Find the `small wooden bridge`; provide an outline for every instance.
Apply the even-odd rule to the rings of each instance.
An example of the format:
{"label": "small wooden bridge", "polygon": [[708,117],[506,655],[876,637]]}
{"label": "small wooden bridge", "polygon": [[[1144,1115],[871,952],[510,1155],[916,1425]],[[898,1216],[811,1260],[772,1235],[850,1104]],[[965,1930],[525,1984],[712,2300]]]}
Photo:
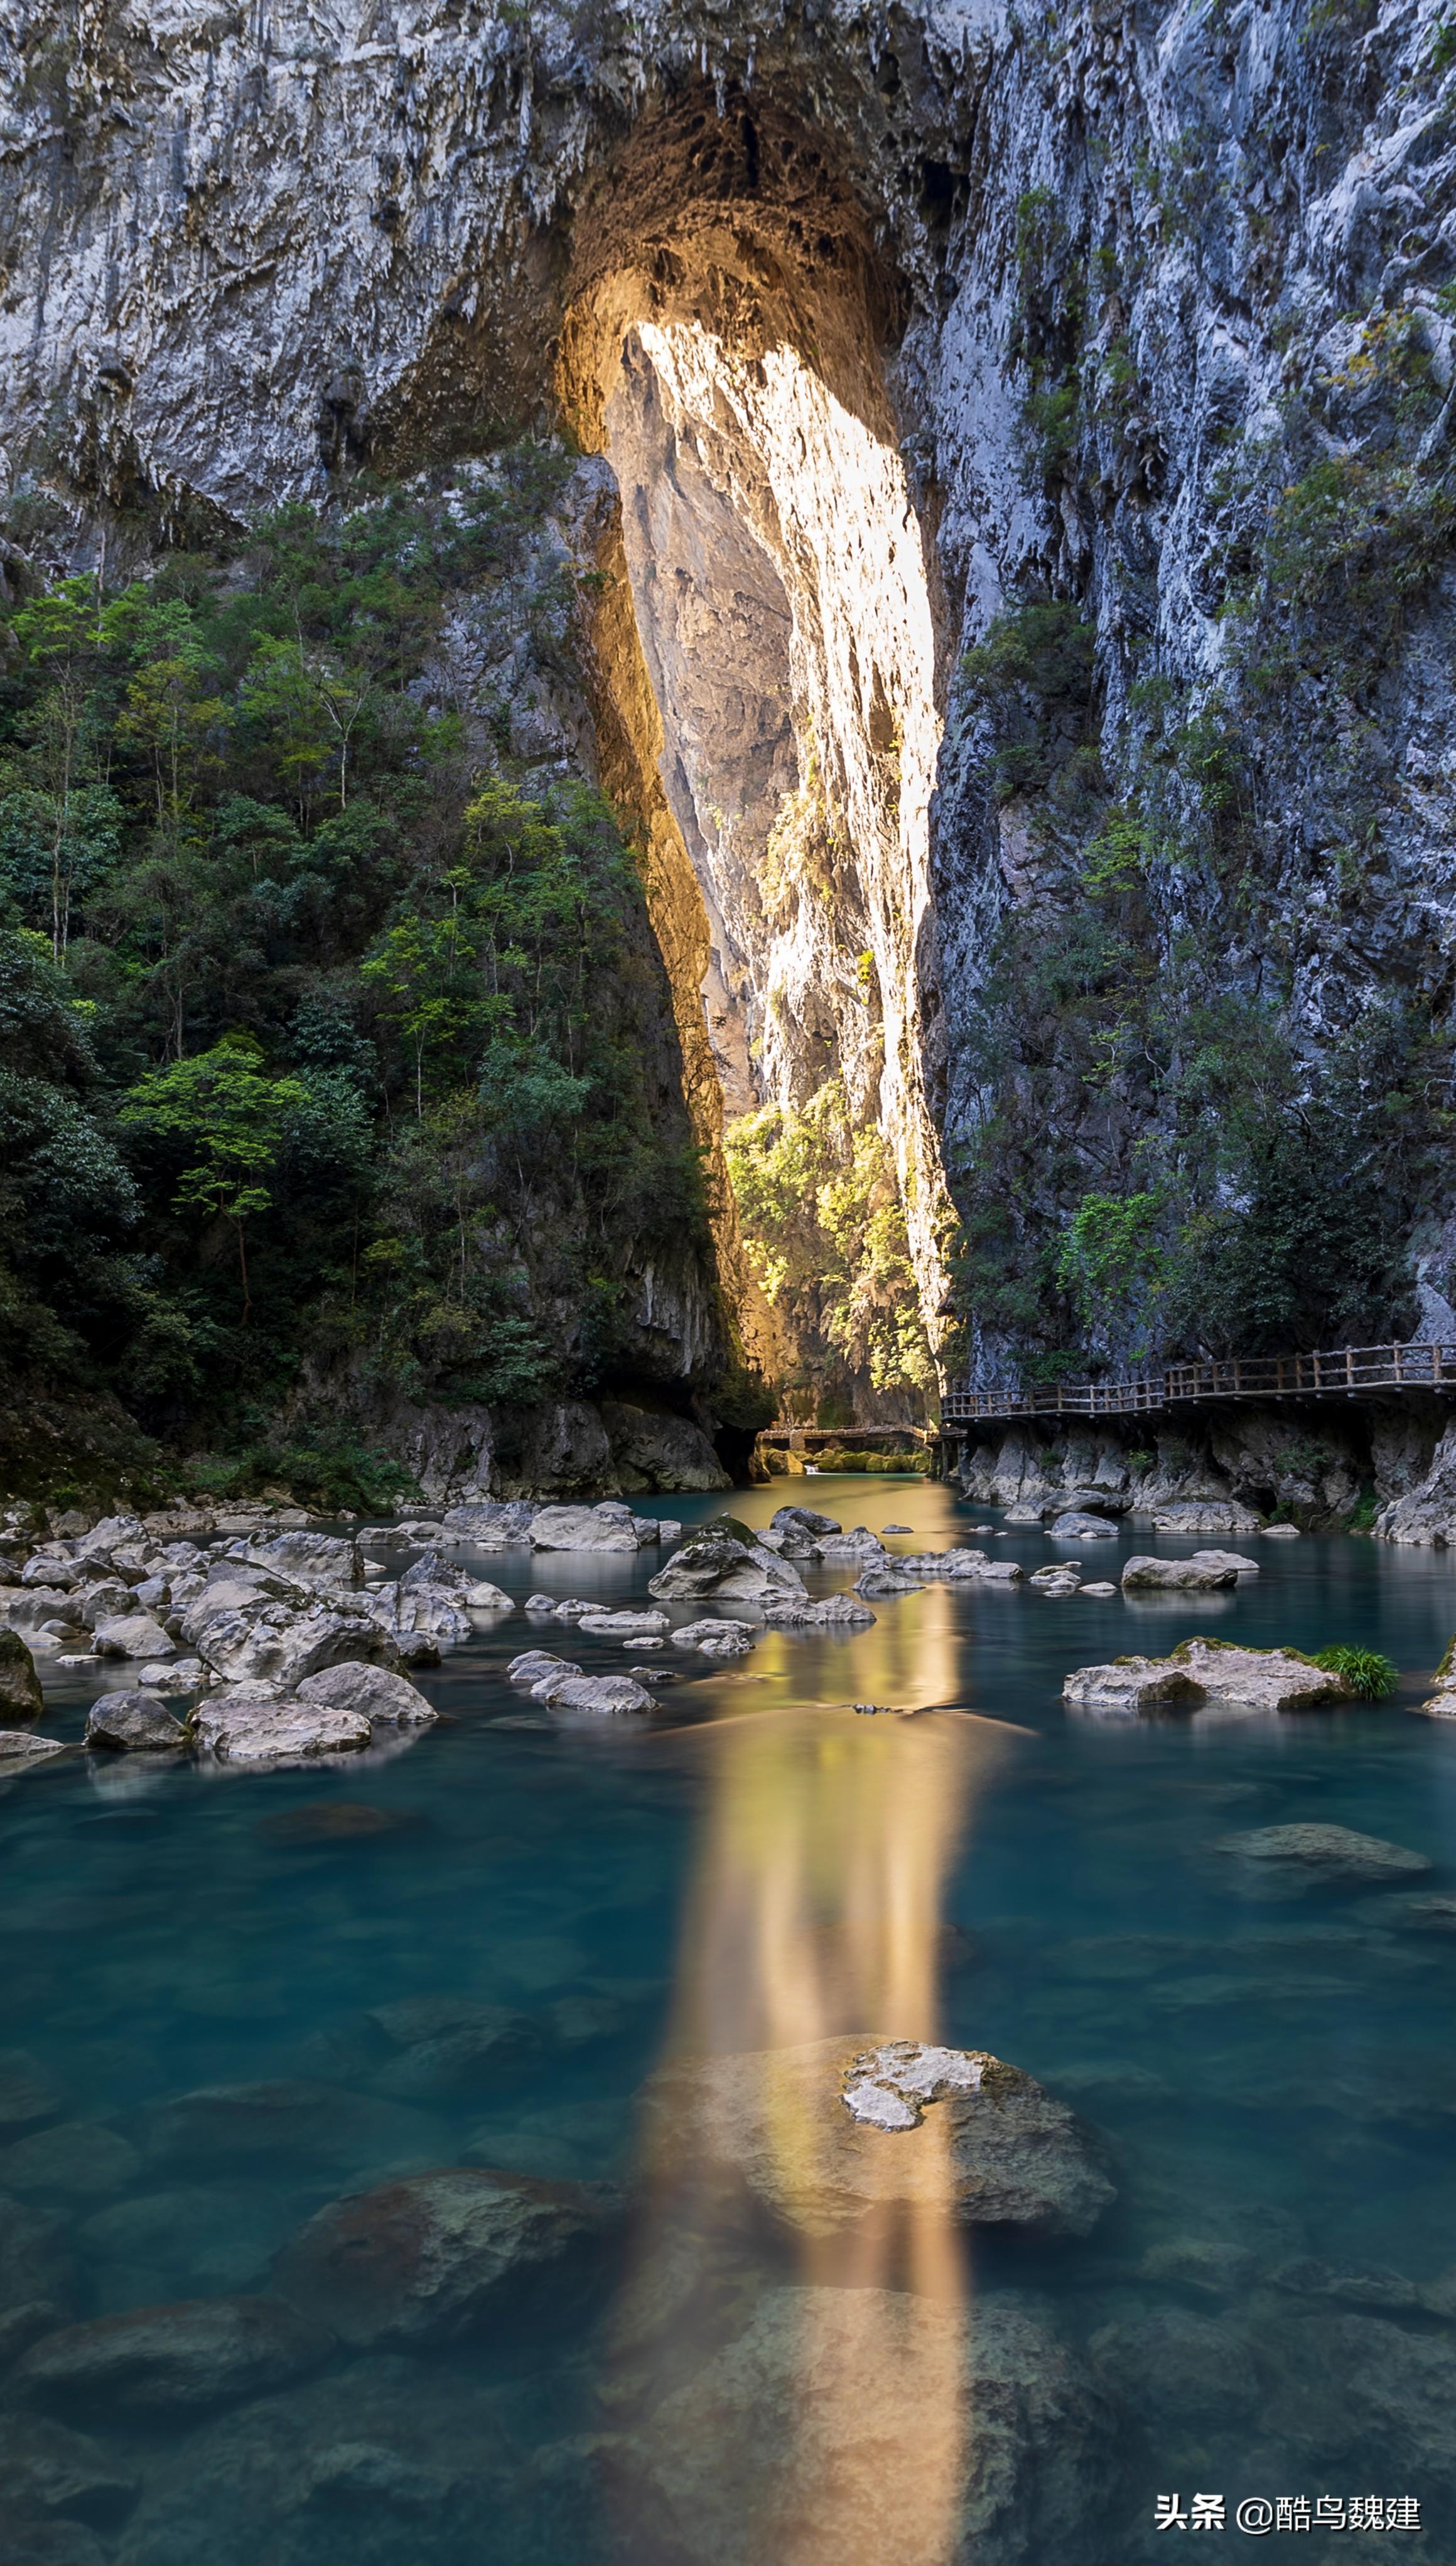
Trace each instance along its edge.
{"label": "small wooden bridge", "polygon": [[952,1426],[1038,1415],[1099,1417],[1153,1412],[1212,1401],[1350,1398],[1392,1392],[1419,1392],[1456,1397],[1456,1343],[1414,1343],[1263,1358],[1243,1358],[1176,1365],[1158,1373],[1113,1380],[1062,1384],[1026,1392],[956,1390],[943,1395],[941,1406],[943,1425]]}

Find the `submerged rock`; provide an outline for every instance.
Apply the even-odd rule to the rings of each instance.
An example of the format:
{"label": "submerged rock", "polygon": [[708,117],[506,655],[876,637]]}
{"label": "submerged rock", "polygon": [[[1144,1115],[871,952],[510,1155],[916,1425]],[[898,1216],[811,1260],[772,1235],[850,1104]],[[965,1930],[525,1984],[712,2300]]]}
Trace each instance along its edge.
{"label": "submerged rock", "polygon": [[1221,1839],[1217,1849],[1251,1863],[1282,1866],[1291,1871],[1359,1882],[1403,1878],[1431,1871],[1430,1859],[1410,1849],[1334,1824],[1302,1822],[1250,1831]]}
{"label": "submerged rock", "polygon": [[13,2373],[13,2392],[24,2400],[67,2410],[83,2409],[93,2421],[100,2415],[179,2416],[276,2390],[320,2365],[330,2350],[330,2332],[278,2299],[240,2297],[177,2302],[67,2326],[35,2343]]}
{"label": "submerged rock", "polygon": [[[1117,2426],[1109,2403],[1080,2362],[1038,2318],[1016,2305],[981,2297],[969,2308],[899,2290],[782,2285],[762,2291],[747,2322],[693,2367],[680,2359],[641,2431],[612,2451],[612,2470],[644,2532],[639,2554],[686,2566],[1047,2566],[1054,2559],[1095,2560],[1105,2553],[1097,2525],[1109,2499]],[[671,2525],[664,2546],[645,2534],[652,2524]]]}
{"label": "submerged rock", "polygon": [[43,1714],[44,1696],[32,1654],[18,1632],[0,1628],[0,1719],[31,1719]]}
{"label": "submerged rock", "polygon": [[1099,2379],[1136,2415],[1157,2425],[1174,2424],[1205,2432],[1237,2425],[1255,2410],[1265,2386],[1254,2338],[1228,2321],[1183,2308],[1166,2308],[1106,2327],[1092,2336],[1089,2347]]}
{"label": "submerged rock", "polygon": [[120,1691],[103,1695],[89,1710],[86,1727],[86,1743],[91,1746],[121,1752],[179,1750],[188,1744],[187,1730],[159,1700],[143,1691]]}
{"label": "submerged rock", "polygon": [[[716,2168],[722,2181],[743,2187],[785,2224],[811,2234],[831,2234],[889,2201],[924,2200],[963,2223],[1018,2227],[1047,2236],[1088,2234],[1114,2196],[1091,2134],[1072,2112],[1023,2071],[986,2053],[927,2049],[921,2044],[838,2038],[786,2049],[689,2062],[662,2070],[648,2089],[653,2117],[664,2122],[663,2141]],[[922,2127],[926,2107],[932,2103],[941,2126]],[[800,2134],[792,2151],[781,2144],[786,2128]]]}
{"label": "submerged rock", "polygon": [[519,2307],[535,2286],[557,2295],[601,2247],[609,2207],[608,2196],[587,2185],[542,2181],[478,2167],[457,2167],[419,2175],[335,2203],[318,2213],[278,2258],[274,2282],[294,2307],[351,2346],[451,2342]]}
{"label": "submerged rock", "polygon": [[[98,2441],[41,2416],[21,2414],[0,2419],[0,2485],[4,2485],[8,2535],[16,2512],[77,2518],[102,2527],[115,2526],[131,2509],[139,2486],[136,2472]],[[7,2535],[6,2558],[13,2556]]]}
{"label": "submerged rock", "polygon": [[67,2101],[66,2092],[39,2060],[23,2049],[0,2050],[0,2136],[11,2135],[60,2117]]}
{"label": "submerged rock", "polygon": [[55,2123],[0,2150],[0,2191],[23,2197],[100,2198],[132,2182],[141,2171],[141,2160],[133,2147],[118,2132],[96,2122]]}

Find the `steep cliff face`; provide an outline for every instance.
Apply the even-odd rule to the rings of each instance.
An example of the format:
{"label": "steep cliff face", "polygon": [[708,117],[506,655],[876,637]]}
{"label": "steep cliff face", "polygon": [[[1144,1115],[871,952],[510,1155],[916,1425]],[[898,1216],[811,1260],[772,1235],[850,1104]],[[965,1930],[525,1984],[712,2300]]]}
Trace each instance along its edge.
{"label": "steep cliff face", "polygon": [[[1391,1247],[1411,1240],[1438,1320],[1447,1286],[1449,1200],[1431,1116],[1446,1094],[1453,902],[1450,623],[1453,60],[1436,5],[1068,7],[1035,31],[1011,7],[696,6],[523,11],[427,6],[243,16],[211,7],[8,12],[29,68],[6,109],[2,439],[19,513],[36,481],[64,494],[78,557],[244,517],[265,497],[321,496],[364,461],[393,472],[562,415],[616,471],[636,645],[661,732],[656,830],[679,1025],[700,1027],[731,1109],[804,1098],[829,1068],[886,1135],[927,1329],[944,1346],[948,1174],[967,1226],[963,1306],[988,1368],[1091,1341],[1119,1356],[1156,1333],[1219,1334],[1221,1276],[1279,1270],[1253,1322],[1269,1330],[1414,1324]],[[1146,1200],[1117,1285],[1062,1253],[1079,1211]],[[1320,1257],[1354,1281],[1301,1306],[1296,1282]],[[604,679],[620,696],[631,637],[620,636]],[[637,701],[638,775],[653,720]]]}

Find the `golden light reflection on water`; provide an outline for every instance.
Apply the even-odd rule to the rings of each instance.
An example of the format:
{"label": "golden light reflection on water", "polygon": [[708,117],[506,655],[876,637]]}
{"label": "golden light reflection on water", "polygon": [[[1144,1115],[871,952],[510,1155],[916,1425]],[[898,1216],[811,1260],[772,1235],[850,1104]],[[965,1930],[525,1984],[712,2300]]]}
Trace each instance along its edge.
{"label": "golden light reflection on water", "polygon": [[[944,2114],[931,2106],[918,2130],[890,2134],[857,2125],[841,2098],[847,2062],[868,2041],[938,2039],[943,1888],[980,1786],[1010,1742],[998,1725],[947,1709],[864,1718],[844,1707],[772,1707],[773,1684],[740,1691],[744,1712],[693,1733],[707,1787],[698,1861],[683,1921],[674,2025],[645,2126],[645,2211],[618,2324],[618,2399],[632,2411],[638,2498],[674,2524],[660,2553],[711,2566],[945,2566],[956,2552],[967,2427],[962,2390],[966,2281]],[[954,1675],[944,1598],[928,1596],[912,1641],[861,1639],[846,1663],[880,1701],[945,1702]],[[772,1679],[784,1641],[762,1645],[756,1662]]]}

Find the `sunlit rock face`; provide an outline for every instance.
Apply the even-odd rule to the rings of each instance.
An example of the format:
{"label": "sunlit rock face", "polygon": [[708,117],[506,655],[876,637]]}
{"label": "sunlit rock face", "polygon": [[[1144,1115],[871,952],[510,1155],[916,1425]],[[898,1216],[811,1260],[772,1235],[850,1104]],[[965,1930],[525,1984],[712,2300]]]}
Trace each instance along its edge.
{"label": "sunlit rock face", "polygon": [[[1044,38],[1000,0],[938,0],[885,15],[834,0],[793,7],[654,0],[634,12],[411,1],[391,11],[120,6],[63,24],[38,0],[16,0],[1,184],[8,252],[0,325],[0,440],[8,476],[59,494],[64,555],[126,566],[157,539],[201,538],[286,495],[324,496],[360,464],[405,472],[524,424],[565,424],[614,468],[625,502],[614,537],[594,517],[583,560],[625,583],[589,598],[600,681],[596,750],[571,740],[633,818],[700,1141],[748,1099],[801,1094],[823,1058],[885,1131],[902,1190],[920,1296],[933,1331],[943,1282],[944,1169],[986,1113],[986,947],[998,917],[1053,905],[1076,922],[1076,868],[1026,800],[992,808],[982,738],[957,712],[957,662],[1009,597],[1040,591],[1072,602],[1095,638],[1091,719],[1107,792],[1120,792],[1144,681],[1212,687],[1232,648],[1229,609],[1262,521],[1261,464],[1286,429],[1296,338],[1299,398],[1326,402],[1332,454],[1377,459],[1382,431],[1359,316],[1397,316],[1440,389],[1453,364],[1446,239],[1453,171],[1435,13],[1378,0],[1367,24],[1279,4],[1246,19],[1069,4]],[[1290,690],[1270,687],[1257,710],[1254,876],[1280,929],[1226,937],[1228,983],[1279,1008],[1315,1054],[1383,989],[1444,1005],[1456,904],[1448,564],[1401,592],[1396,634],[1349,735],[1320,746]],[[1121,1179],[1153,1112],[1132,1061],[1068,1092],[1059,1125],[1076,1186]],[[1038,305],[1026,206],[1050,204],[1088,288],[1068,349]],[[1166,967],[1218,912],[1218,888],[1194,865],[1150,885],[1146,951]],[[1074,461],[1056,472],[1027,444],[1031,362],[1081,371]],[[1370,810],[1352,836],[1351,759]]]}

